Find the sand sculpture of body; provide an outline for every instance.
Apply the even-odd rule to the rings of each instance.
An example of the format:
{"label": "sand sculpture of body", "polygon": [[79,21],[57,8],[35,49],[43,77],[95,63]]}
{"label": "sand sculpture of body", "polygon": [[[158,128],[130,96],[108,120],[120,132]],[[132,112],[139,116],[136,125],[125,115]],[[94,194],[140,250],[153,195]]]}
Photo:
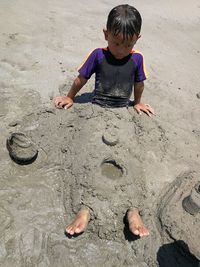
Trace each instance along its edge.
{"label": "sand sculpture of body", "polygon": [[[199,75],[199,2],[195,0],[169,3],[165,1],[134,2],[144,17],[144,25],[142,34],[143,42],[136,47],[145,52],[149,80],[143,99],[149,99],[157,114],[152,120],[144,116],[139,116],[131,109],[102,109],[91,104],[92,82],[77,97],[74,105],[69,111],[57,110],[52,105],[52,96],[58,94],[59,84],[70,84],[76,74],[76,69],[85,56],[87,46],[89,53],[98,43],[104,45],[100,31],[104,28],[105,16],[117,1],[88,1],[90,3],[66,1],[20,1],[4,1],[0,1],[0,40],[1,44],[0,57],[0,127],[1,131],[0,170],[0,266],[61,267],[97,266],[176,267],[199,267],[199,213],[192,215],[183,209],[183,200],[188,197],[199,180],[199,143],[200,137],[199,96],[200,92]],[[30,164],[20,165],[12,160],[6,147],[6,140],[15,132],[21,132],[30,138],[37,147],[38,154],[36,160]],[[70,223],[82,202],[86,202],[93,210],[87,230],[80,236],[69,238],[64,233],[66,225]],[[150,233],[148,237],[134,240],[128,231],[124,220],[125,210],[132,205],[138,205],[144,222]],[[112,146],[105,143],[107,141],[116,144]],[[79,40],[84,40],[81,46]]]}

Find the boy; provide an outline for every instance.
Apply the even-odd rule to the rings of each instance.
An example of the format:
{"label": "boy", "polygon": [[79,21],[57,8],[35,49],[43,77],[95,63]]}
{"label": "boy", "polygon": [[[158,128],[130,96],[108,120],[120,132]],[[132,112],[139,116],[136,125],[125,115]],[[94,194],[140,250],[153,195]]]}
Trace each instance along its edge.
{"label": "boy", "polygon": [[[134,98],[133,107],[140,115],[142,110],[149,116],[154,113],[153,109],[147,104],[141,103],[141,98],[144,88],[144,81],[147,77],[142,53],[132,50],[137,41],[140,37],[140,33],[142,21],[140,14],[134,7],[127,5],[119,5],[111,10],[108,16],[107,24],[107,28],[103,30],[105,38],[108,44],[108,48],[97,48],[90,54],[84,63],[79,69],[79,76],[75,79],[67,96],[59,96],[54,99],[55,107],[69,109],[73,104],[73,100],[75,96],[86,83],[93,73],[95,73],[95,88],[92,102],[105,107],[127,107],[130,103],[130,98],[132,93],[132,89],[134,86]],[[149,234],[148,230],[144,227],[140,216],[136,208],[132,208],[128,210],[127,217],[130,231],[135,235],[144,236]],[[73,222],[66,228],[66,232],[72,235],[75,233],[79,233],[84,231],[89,221],[89,208],[83,207],[79,212]]]}

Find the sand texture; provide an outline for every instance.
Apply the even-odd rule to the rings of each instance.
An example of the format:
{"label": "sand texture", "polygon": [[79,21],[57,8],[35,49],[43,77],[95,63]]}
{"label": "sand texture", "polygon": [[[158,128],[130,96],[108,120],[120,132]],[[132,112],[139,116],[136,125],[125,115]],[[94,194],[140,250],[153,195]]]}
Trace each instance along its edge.
{"label": "sand texture", "polygon": [[[142,35],[135,48],[144,52],[149,78],[145,83],[143,101],[150,104],[156,110],[156,116],[150,118],[143,114],[139,116],[132,108],[106,109],[91,104],[94,77],[90,80],[76,98],[73,107],[68,110],[56,110],[52,103],[52,98],[67,91],[77,74],[77,68],[92,49],[106,46],[102,30],[105,26],[107,14],[113,6],[122,3],[118,1],[82,1],[58,0],[12,1],[0,0],[0,127],[1,131],[0,170],[0,267],[77,267],[81,266],[108,267],[198,267],[200,258],[200,212],[194,216],[183,210],[182,202],[200,179],[200,46],[200,4],[198,0],[184,1],[135,1],[134,5],[140,11],[143,18]],[[6,141],[14,132],[22,132],[33,142],[38,152],[36,160],[30,164],[20,165],[12,160],[6,147]],[[91,218],[86,232],[74,238],[67,237],[64,232],[66,226],[70,222],[83,203],[91,209]],[[128,230],[125,219],[126,211],[131,206],[138,206],[145,225],[150,230],[150,236],[139,239],[134,238]]]}

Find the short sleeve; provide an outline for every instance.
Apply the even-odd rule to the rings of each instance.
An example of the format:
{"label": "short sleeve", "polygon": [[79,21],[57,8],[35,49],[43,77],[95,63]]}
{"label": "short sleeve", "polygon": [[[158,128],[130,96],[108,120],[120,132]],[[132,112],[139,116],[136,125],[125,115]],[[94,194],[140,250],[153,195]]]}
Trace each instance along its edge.
{"label": "short sleeve", "polygon": [[79,74],[86,79],[89,79],[95,71],[97,63],[97,49],[96,49],[89,53],[89,54],[86,58],[84,62],[78,69]]}
{"label": "short sleeve", "polygon": [[143,55],[139,52],[135,52],[134,55],[134,61],[136,65],[135,76],[135,82],[140,82],[146,80],[148,76],[147,75],[146,68]]}

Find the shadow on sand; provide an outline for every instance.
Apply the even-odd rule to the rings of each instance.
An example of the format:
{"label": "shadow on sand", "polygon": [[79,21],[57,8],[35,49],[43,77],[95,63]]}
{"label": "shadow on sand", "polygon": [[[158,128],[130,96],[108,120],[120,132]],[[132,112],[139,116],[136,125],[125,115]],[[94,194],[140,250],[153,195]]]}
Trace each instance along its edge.
{"label": "shadow on sand", "polygon": [[[200,263],[194,256],[184,251],[188,250],[189,252],[188,246],[182,241],[180,240],[173,243],[163,245],[159,250],[157,254],[157,260],[159,264],[159,267],[200,267]],[[183,246],[186,249],[184,250],[183,251]]]}
{"label": "shadow on sand", "polygon": [[[94,92],[87,92],[80,95],[77,95],[74,99],[74,103],[83,104],[89,103],[92,102],[92,99],[94,95]],[[129,107],[132,107],[134,103],[134,101],[130,100],[128,104]]]}
{"label": "shadow on sand", "polygon": [[93,93],[89,92],[90,93],[84,93],[75,97],[74,102],[74,103],[83,104],[87,103],[92,102]]}

